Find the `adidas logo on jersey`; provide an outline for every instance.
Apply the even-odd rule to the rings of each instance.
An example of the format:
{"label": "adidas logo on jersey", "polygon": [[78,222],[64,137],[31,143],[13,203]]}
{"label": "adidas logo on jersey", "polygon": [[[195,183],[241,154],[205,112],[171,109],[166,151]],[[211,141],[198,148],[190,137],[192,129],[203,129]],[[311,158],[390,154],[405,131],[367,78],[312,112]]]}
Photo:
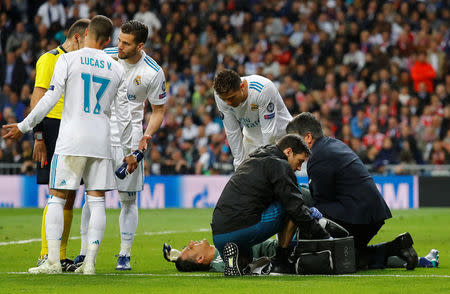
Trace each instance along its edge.
{"label": "adidas logo on jersey", "polygon": [[60,186],[62,186],[66,185],[66,181],[64,180],[62,180],[60,184]]}

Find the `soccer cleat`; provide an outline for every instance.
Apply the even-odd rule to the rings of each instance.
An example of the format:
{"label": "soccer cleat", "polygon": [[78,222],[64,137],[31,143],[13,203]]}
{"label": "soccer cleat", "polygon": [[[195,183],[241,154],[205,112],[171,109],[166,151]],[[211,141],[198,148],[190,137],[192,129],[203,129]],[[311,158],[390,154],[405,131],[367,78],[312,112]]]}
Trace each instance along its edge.
{"label": "soccer cleat", "polygon": [[434,268],[439,267],[439,254],[438,256],[439,251],[435,249],[433,249],[424,257],[420,257],[418,262],[418,266],[421,267],[430,268]]}
{"label": "soccer cleat", "polygon": [[425,256],[426,259],[431,260],[436,259],[434,260],[439,260],[439,251],[436,249],[431,249],[429,253]]}
{"label": "soccer cleat", "polygon": [[71,268],[74,263],[75,262],[71,260],[66,258],[67,259],[60,260],[61,265],[62,269],[63,272],[70,271],[69,269]]}
{"label": "soccer cleat", "polygon": [[47,253],[46,255],[40,256],[38,259],[37,263],[37,267],[39,267],[41,265],[47,260],[48,256]]}
{"label": "soccer cleat", "polygon": [[28,272],[32,274],[58,274],[62,273],[62,269],[60,261],[54,264],[50,265],[47,259],[46,261],[39,266],[28,269]]}
{"label": "soccer cleat", "polygon": [[85,255],[78,255],[73,261],[73,263],[67,267],[66,271],[70,272],[74,272],[77,268],[81,267],[84,261],[85,257]]}
{"label": "soccer cleat", "polygon": [[128,257],[123,255],[119,255],[118,257],[117,264],[115,269],[118,270],[131,270],[130,259],[129,255]]}
{"label": "soccer cleat", "polygon": [[225,266],[224,275],[227,276],[240,276],[242,275],[239,268],[238,264],[239,252],[238,247],[235,243],[229,242],[230,243],[226,243],[223,249],[223,254]]}
{"label": "soccer cleat", "polygon": [[75,270],[75,273],[82,273],[86,275],[94,275],[95,273],[95,264],[92,262],[83,262],[83,263],[80,267]]}

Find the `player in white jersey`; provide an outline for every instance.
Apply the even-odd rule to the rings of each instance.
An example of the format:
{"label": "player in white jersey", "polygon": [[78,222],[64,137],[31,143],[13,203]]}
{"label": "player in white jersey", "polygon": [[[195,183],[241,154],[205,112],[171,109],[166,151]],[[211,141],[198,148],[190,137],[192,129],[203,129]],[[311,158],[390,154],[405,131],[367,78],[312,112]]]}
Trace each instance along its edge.
{"label": "player in white jersey", "polygon": [[[161,126],[165,113],[165,105],[167,98],[164,73],[161,67],[149,56],[142,50],[147,39],[148,29],[146,25],[136,20],[132,20],[122,25],[117,48],[106,48],[104,51],[119,62],[125,70],[126,85],[129,109],[132,119],[132,150],[138,149],[145,150],[147,146],[147,142]],[[138,212],[136,200],[136,193],[143,190],[144,172],[142,160],[136,171],[122,180],[116,177],[121,204],[121,212],[119,218],[121,245],[117,263],[116,270],[131,270],[130,261],[131,249],[138,222]],[[121,144],[117,119],[118,112],[114,107],[111,116],[111,139],[114,169],[118,168],[123,162],[123,157],[120,148]],[[85,234],[89,217],[89,206],[85,204],[82,214],[82,247],[76,262],[81,262],[86,251]],[[142,123],[144,115],[144,106],[147,98],[152,108],[152,114],[143,138],[143,130]]]}
{"label": "player in white jersey", "polygon": [[[87,234],[89,246],[84,264],[78,271],[87,274],[94,274],[96,256],[104,233],[106,221],[104,197],[105,191],[116,188],[111,157],[110,140],[110,121],[111,106],[113,102],[117,110],[117,120],[120,130],[123,153],[128,155],[131,150],[131,117],[128,109],[123,68],[102,50],[109,41],[113,28],[111,20],[103,16],[95,16],[86,30],[85,48],[62,55],[57,61],[49,89],[25,120],[18,124],[4,126],[9,132],[3,137],[16,139],[39,123],[57,102],[63,93],[65,94],[61,124],[50,171],[50,195],[46,217],[46,227],[48,247],[48,260],[38,267],[29,269],[29,273],[61,273],[61,265],[59,259],[60,245],[63,228],[63,208],[69,191],[78,189],[81,178],[83,178],[91,213],[91,217]],[[125,157],[130,173],[138,166],[136,160],[132,155]]]}
{"label": "player in white jersey", "polygon": [[214,80],[215,100],[220,113],[228,140],[234,159],[234,164],[235,168],[253,151],[257,148],[269,144],[273,144],[286,133],[284,129],[292,118],[283,101],[275,85],[267,78],[257,75],[246,76],[241,78],[235,71],[226,69],[217,74]]}

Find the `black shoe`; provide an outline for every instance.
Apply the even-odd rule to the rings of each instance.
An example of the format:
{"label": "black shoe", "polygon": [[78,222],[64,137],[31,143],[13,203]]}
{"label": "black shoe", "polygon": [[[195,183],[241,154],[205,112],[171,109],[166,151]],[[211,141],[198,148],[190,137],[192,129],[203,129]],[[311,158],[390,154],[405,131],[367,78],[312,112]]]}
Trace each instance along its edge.
{"label": "black shoe", "polygon": [[407,232],[402,234],[401,234],[392,241],[392,245],[394,249],[397,253],[396,255],[406,261],[406,269],[408,270],[412,270],[417,266],[418,260],[418,256],[415,250],[412,246],[413,245],[413,241],[411,235]]}
{"label": "black shoe", "polygon": [[278,247],[276,249],[276,254],[271,259],[272,268],[271,269],[271,273],[289,274],[293,274],[294,272],[294,265],[289,260],[290,252],[288,248],[284,248]]}
{"label": "black shoe", "polygon": [[294,274],[294,265],[287,260],[278,260],[276,259],[271,261],[272,266],[270,271],[271,273],[288,274]]}
{"label": "black shoe", "polygon": [[242,275],[238,265],[239,252],[238,247],[235,243],[230,242],[225,244],[223,251],[223,260],[225,264],[225,268],[224,273],[225,276],[240,276]]}
{"label": "black shoe", "polygon": [[85,257],[85,255],[78,255],[73,261],[73,263],[67,267],[66,271],[70,272],[74,272],[77,268],[81,267],[84,261]]}
{"label": "black shoe", "polygon": [[66,259],[68,258],[61,260],[60,261],[63,273],[64,272],[70,271],[70,269],[74,263],[74,261],[70,259]]}

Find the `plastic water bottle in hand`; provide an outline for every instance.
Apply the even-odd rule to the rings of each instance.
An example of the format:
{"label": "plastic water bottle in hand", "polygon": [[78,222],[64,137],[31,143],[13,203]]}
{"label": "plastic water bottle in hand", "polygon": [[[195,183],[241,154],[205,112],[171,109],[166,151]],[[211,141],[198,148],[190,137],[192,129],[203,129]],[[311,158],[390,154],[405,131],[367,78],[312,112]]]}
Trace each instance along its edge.
{"label": "plastic water bottle in hand", "polygon": [[[124,162],[115,172],[116,176],[120,179],[124,179],[129,173],[127,169],[128,166],[126,162]],[[132,155],[136,158],[137,162],[139,162],[143,159],[144,153],[143,151],[138,149],[133,152]]]}

